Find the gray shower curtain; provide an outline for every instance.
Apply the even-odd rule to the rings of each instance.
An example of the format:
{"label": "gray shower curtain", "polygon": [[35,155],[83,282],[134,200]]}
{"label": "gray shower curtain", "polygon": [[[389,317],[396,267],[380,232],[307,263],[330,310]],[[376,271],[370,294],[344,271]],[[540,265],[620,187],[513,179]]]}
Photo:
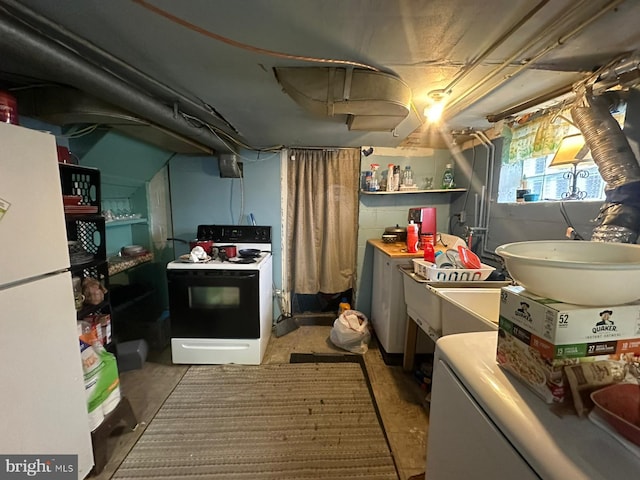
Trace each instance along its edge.
{"label": "gray shower curtain", "polygon": [[287,167],[287,189],[288,194],[286,226],[289,267],[289,284],[293,291],[298,294],[335,293],[342,292],[355,287],[358,220],[358,201],[360,166],[360,149],[290,149]]}

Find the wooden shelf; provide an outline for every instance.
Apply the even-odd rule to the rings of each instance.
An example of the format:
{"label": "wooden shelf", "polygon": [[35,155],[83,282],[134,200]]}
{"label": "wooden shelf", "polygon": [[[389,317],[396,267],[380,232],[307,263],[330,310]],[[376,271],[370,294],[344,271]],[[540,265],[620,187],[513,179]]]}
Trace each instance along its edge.
{"label": "wooden shelf", "polygon": [[134,257],[118,256],[113,256],[108,259],[109,266],[108,268],[109,276],[112,276],[130,269],[142,264],[153,261],[153,253],[149,252],[146,254]]}
{"label": "wooden shelf", "polygon": [[409,194],[414,194],[437,193],[455,193],[466,192],[468,189],[460,188],[456,188],[452,189],[441,189],[419,190],[391,191],[369,191],[361,190],[360,193],[366,195],[386,195]]}

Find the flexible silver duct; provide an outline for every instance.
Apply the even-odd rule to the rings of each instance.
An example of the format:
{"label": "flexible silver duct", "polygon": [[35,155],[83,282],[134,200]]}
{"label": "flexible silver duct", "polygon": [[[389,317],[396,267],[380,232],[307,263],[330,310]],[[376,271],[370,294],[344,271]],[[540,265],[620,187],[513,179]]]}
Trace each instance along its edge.
{"label": "flexible silver duct", "polygon": [[594,228],[591,241],[607,242],[636,243],[640,229],[640,167],[625,135],[610,111],[610,103],[606,96],[590,97],[586,100],[587,106],[575,106],[571,108],[572,117],[584,137],[601,176],[606,182],[606,201],[601,208],[597,218],[598,226]]}

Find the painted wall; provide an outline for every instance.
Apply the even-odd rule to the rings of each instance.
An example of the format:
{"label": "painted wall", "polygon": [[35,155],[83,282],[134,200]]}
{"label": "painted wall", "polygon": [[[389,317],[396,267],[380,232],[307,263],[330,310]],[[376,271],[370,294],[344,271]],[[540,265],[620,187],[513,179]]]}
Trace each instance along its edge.
{"label": "painted wall", "polygon": [[[436,207],[437,211],[436,218],[438,231],[447,232],[450,213],[450,203],[461,193],[409,193],[387,194],[368,194],[360,192],[357,262],[358,275],[355,308],[370,317],[371,292],[372,288],[373,247],[367,243],[367,239],[380,239],[386,227],[398,225],[405,227],[408,222],[408,210],[412,207]],[[407,164],[411,167],[416,185],[421,189],[425,187],[425,178],[432,178],[434,190],[439,188],[446,164],[453,162],[449,150],[436,150],[428,148],[374,148],[373,153],[367,156],[363,154],[361,158],[361,172],[371,170],[371,163],[379,164],[385,178],[388,163],[401,165],[401,172]],[[368,147],[362,149],[367,152]]]}
{"label": "painted wall", "polygon": [[[169,163],[169,176],[173,232],[173,237],[188,241],[196,238],[198,224],[207,224],[248,225],[248,214],[253,213],[257,224],[272,226],[273,275],[276,287],[281,288],[282,267],[280,176],[280,153],[262,153],[242,151],[238,159],[243,165],[244,176],[242,180],[237,178],[221,178],[217,157],[177,155]],[[188,245],[175,243],[175,252],[177,256],[188,252]]]}

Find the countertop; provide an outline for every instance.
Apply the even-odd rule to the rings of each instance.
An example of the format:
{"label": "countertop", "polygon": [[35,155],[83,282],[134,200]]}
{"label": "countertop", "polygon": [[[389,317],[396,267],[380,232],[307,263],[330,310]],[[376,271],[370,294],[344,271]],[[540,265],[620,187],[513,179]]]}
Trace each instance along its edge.
{"label": "countertop", "polygon": [[[415,253],[411,253],[407,252],[407,246],[405,242],[386,243],[379,239],[369,239],[368,242],[376,248],[392,258],[423,258],[424,254],[424,250],[419,250]],[[446,248],[439,245],[435,247],[435,251],[446,250]]]}

